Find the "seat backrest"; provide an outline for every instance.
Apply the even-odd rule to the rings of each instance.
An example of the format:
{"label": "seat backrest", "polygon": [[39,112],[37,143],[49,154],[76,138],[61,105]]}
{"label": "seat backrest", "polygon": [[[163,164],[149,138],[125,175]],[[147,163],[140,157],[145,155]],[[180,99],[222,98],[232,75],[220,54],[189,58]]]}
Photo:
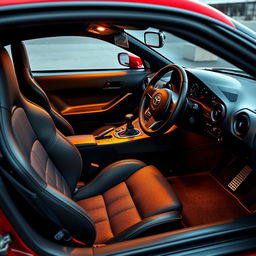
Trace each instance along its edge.
{"label": "seat backrest", "polygon": [[12,62],[7,52],[4,48],[0,48],[0,149],[9,168],[12,176],[19,180],[27,189],[36,194],[36,199],[27,198],[30,203],[47,218],[56,224],[59,229],[66,229],[73,236],[89,244],[94,242],[95,238],[95,228],[93,222],[87,214],[77,203],[72,200],[72,196],[81,173],[82,163],[80,155],[78,151],[56,128],[49,114],[43,109],[31,103],[20,93],[18,84]]}
{"label": "seat backrest", "polygon": [[48,97],[41,87],[37,83],[32,74],[27,53],[26,48],[23,42],[16,42],[11,45],[11,49],[13,61],[15,68],[16,74],[19,84],[20,89],[22,93],[26,98],[42,107],[49,113],[53,120],[56,126],[65,136],[69,136],[74,135],[74,131],[72,127],[67,120],[56,111],[51,105]]}

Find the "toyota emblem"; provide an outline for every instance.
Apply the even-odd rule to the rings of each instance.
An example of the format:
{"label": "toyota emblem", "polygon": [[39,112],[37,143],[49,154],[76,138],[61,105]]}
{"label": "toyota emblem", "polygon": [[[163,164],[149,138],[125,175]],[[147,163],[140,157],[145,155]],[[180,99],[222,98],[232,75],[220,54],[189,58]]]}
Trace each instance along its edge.
{"label": "toyota emblem", "polygon": [[153,105],[156,106],[158,106],[160,104],[161,100],[161,96],[162,95],[158,94],[154,97],[153,101]]}

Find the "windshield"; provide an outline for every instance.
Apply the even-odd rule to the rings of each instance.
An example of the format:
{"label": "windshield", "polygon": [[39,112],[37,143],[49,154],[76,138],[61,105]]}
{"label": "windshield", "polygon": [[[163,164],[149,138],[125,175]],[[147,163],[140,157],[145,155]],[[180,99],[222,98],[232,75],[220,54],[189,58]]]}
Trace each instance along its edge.
{"label": "windshield", "polygon": [[[153,49],[171,61],[184,67],[203,67],[233,69],[238,69],[237,67],[217,56],[197,46],[179,38],[171,34],[166,32],[166,39],[163,48],[155,48]],[[210,5],[215,8],[219,10],[240,23],[254,31],[256,31],[256,0],[249,0],[245,1],[239,0],[200,0],[200,1]],[[127,31],[132,35],[144,43],[144,31]],[[157,31],[156,29],[150,28],[149,31]]]}
{"label": "windshield", "polygon": [[[238,69],[238,68],[221,58],[205,50],[200,47],[180,38],[177,37],[167,32],[164,32],[166,37],[164,43],[163,47],[159,48],[154,48],[155,52],[156,51],[174,63],[188,68],[200,67],[221,68],[227,68]],[[159,31],[156,29],[150,28],[145,31],[126,31],[130,34],[139,40],[143,42],[144,40],[144,32],[149,31]]]}

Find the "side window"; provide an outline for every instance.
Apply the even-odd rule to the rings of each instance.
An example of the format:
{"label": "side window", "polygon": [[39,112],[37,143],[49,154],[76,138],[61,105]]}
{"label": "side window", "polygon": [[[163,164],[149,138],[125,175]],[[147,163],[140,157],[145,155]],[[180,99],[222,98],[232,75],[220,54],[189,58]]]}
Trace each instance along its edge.
{"label": "side window", "polygon": [[118,53],[125,51],[117,46],[111,44],[107,42],[97,39],[87,37],[71,36],[55,37],[28,40],[24,42],[26,46],[32,71],[51,70],[59,71],[74,70],[115,69],[122,69],[127,68],[122,66],[118,63]]}

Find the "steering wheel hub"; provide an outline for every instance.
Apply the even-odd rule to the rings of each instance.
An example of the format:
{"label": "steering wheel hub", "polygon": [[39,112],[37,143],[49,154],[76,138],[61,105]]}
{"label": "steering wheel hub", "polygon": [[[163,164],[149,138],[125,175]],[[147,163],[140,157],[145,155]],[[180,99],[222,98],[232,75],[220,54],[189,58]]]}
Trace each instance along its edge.
{"label": "steering wheel hub", "polygon": [[171,98],[171,93],[167,92],[169,91],[165,89],[159,89],[153,94],[149,105],[150,111],[153,116],[157,118],[157,117],[164,116],[168,110],[169,109],[172,97]]}

